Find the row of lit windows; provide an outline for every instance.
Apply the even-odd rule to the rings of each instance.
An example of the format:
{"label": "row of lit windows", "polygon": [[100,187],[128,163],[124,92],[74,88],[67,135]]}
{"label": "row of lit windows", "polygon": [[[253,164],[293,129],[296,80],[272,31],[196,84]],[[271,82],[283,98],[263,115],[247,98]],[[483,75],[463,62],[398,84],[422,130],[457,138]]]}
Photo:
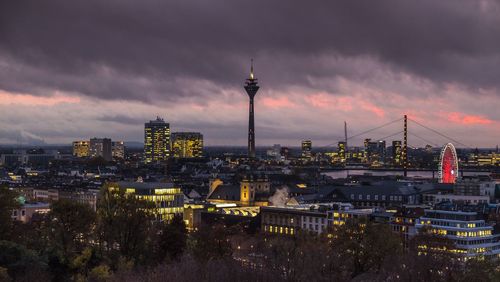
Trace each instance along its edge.
{"label": "row of lit windows", "polygon": [[265,225],[264,227],[264,231],[266,232],[273,233],[281,234],[294,235],[294,228],[292,227],[275,226],[269,225],[270,226]]}
{"label": "row of lit windows", "polygon": [[154,213],[157,214],[176,214],[183,213],[184,208],[182,207],[171,207],[167,208],[159,208],[155,210],[158,210]]}
{"label": "row of lit windows", "polygon": [[334,219],[347,218],[351,218],[354,217],[350,214],[346,213],[341,213],[335,212],[333,213],[333,217]]}
{"label": "row of lit windows", "polygon": [[492,234],[491,230],[483,230],[479,231],[468,231],[470,232],[462,231],[458,231],[456,232],[456,236],[461,237],[480,237],[489,236]]}
{"label": "row of lit windows", "polygon": [[462,228],[473,228],[480,227],[484,226],[484,223],[481,222],[477,223],[458,223],[446,221],[438,220],[420,220],[421,224],[429,224],[441,226],[446,226]]}

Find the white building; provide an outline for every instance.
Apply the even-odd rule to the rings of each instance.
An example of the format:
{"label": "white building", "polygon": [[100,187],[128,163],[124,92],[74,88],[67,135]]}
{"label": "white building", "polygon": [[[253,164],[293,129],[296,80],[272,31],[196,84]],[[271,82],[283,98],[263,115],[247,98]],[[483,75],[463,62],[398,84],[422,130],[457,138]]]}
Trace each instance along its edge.
{"label": "white building", "polygon": [[438,194],[434,195],[434,204],[437,204],[443,202],[455,202],[471,204],[475,205],[478,204],[486,204],[490,203],[490,197],[488,196],[478,196],[464,195],[442,194]]}
{"label": "white building", "polygon": [[23,204],[20,208],[13,210],[11,215],[12,219],[23,222],[24,223],[29,222],[33,216],[33,215],[38,214],[44,214],[49,212],[50,210],[50,204],[46,203],[40,203],[34,202],[36,203],[27,203]]}
{"label": "white building", "polygon": [[500,243],[498,234],[493,234],[493,226],[489,225],[479,216],[477,212],[451,211],[447,210],[425,210],[425,215],[416,221],[415,227],[420,231],[424,228],[428,228],[429,232],[444,236],[454,243],[455,249],[449,251],[458,254],[466,259],[477,256],[500,257]]}

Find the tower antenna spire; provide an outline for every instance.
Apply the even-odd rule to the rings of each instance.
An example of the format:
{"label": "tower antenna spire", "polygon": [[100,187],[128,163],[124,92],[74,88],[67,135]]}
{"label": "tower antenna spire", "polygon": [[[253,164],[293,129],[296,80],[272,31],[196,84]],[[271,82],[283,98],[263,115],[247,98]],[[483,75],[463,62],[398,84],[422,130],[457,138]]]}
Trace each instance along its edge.
{"label": "tower antenna spire", "polygon": [[253,58],[251,58],[251,66],[250,75],[250,79],[252,79],[253,81],[254,77],[253,64]]}

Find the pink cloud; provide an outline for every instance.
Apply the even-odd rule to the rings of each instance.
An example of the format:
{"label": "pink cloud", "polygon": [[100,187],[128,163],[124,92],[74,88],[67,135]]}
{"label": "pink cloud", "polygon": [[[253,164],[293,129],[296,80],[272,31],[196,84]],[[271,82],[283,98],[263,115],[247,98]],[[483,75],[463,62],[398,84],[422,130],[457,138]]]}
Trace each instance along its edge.
{"label": "pink cloud", "polygon": [[371,102],[362,100],[360,97],[347,97],[343,96],[339,97],[334,96],[324,93],[318,93],[306,97],[306,101],[315,107],[320,108],[327,108],[344,111],[348,112],[353,110],[353,105],[354,105],[374,114],[379,117],[385,117],[385,112],[382,108],[377,106]]}
{"label": "pink cloud", "polygon": [[452,122],[461,124],[465,125],[480,124],[492,124],[494,121],[484,117],[476,115],[468,115],[456,112],[452,112],[447,115],[447,119]]}
{"label": "pink cloud", "polygon": [[321,108],[327,108],[346,111],[350,111],[353,109],[352,102],[353,99],[349,97],[335,97],[326,93],[316,93],[318,94],[309,95],[305,97],[306,101],[314,107]]}
{"label": "pink cloud", "polygon": [[364,101],[361,104],[362,108],[373,113],[379,117],[383,117],[385,116],[385,112],[382,108],[378,107],[375,105],[371,103]]}
{"label": "pink cloud", "polygon": [[289,97],[282,96],[282,97],[275,98],[265,97],[262,100],[263,105],[270,108],[293,108],[298,106],[287,98]]}
{"label": "pink cloud", "polygon": [[64,95],[57,93],[55,95],[51,96],[44,97],[25,94],[12,93],[0,90],[0,105],[11,105],[15,104],[19,105],[36,106],[50,106],[63,103],[79,103],[81,98],[77,97]]}

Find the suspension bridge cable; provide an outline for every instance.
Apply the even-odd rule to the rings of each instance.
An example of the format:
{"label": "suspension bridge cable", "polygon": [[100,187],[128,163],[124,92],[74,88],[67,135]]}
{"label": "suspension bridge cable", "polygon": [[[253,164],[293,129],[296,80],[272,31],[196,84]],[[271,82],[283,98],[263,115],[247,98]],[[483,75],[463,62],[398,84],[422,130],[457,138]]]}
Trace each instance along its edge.
{"label": "suspension bridge cable", "polygon": [[422,124],[412,119],[408,118],[408,120],[409,120],[424,128],[429,130],[443,137],[467,148],[472,149],[471,147],[461,142],[443,134],[436,130]]}
{"label": "suspension bridge cable", "polygon": [[436,144],[433,142],[428,140],[413,133],[409,132],[408,133],[408,134],[418,138],[429,144],[430,144],[436,147],[440,147],[440,145]]}
{"label": "suspension bridge cable", "polygon": [[395,136],[404,132],[404,130],[397,132],[393,134],[383,137],[379,139],[375,140],[375,142],[381,141],[391,137]]}
{"label": "suspension bridge cable", "polygon": [[402,118],[398,118],[400,119],[394,120],[392,121],[384,124],[380,126],[367,130],[352,136],[351,136],[346,139],[352,139],[371,132],[384,127],[400,121],[404,119]]}
{"label": "suspension bridge cable", "polygon": [[[376,130],[387,126],[400,121],[404,119],[403,118],[399,118],[399,119],[394,120],[379,126],[375,127],[352,136],[346,138],[349,140],[360,136],[371,132]],[[328,147],[335,145],[337,143],[333,143],[326,145],[321,147],[321,148]],[[339,140],[344,140],[344,138],[340,138]]]}

